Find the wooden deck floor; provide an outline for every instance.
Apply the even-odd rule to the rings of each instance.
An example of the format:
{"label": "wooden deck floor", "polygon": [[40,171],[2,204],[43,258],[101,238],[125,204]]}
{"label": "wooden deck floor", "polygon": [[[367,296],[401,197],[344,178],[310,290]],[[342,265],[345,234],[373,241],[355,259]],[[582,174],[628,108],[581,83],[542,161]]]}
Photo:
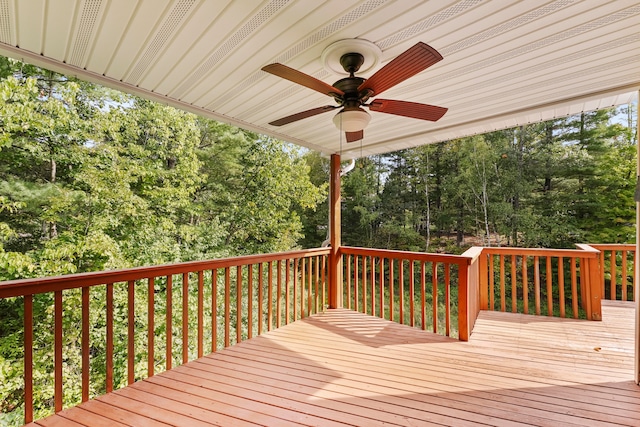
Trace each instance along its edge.
{"label": "wooden deck floor", "polygon": [[355,425],[360,426],[404,425],[581,426],[640,425],[640,388],[632,382],[634,308],[632,304],[604,302],[602,323],[511,314],[482,312],[469,342],[463,343],[347,310],[335,310],[300,321],[96,399],[38,422],[46,426],[116,426],[120,425],[235,426],[255,425],[284,426],[314,425],[321,426]]}

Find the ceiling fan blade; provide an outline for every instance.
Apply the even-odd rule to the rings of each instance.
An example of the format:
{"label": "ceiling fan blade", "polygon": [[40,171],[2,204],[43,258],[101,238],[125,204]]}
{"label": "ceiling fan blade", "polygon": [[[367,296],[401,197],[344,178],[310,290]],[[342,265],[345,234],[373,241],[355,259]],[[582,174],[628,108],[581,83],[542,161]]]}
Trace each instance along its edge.
{"label": "ceiling fan blade", "polygon": [[375,73],[371,77],[361,84],[357,91],[362,92],[366,90],[372,91],[371,96],[377,95],[409,78],[433,65],[444,58],[433,48],[425,43],[419,42],[398,56]]}
{"label": "ceiling fan blade", "polygon": [[361,140],[364,138],[364,134],[363,130],[359,130],[361,131],[351,132],[345,132],[346,138],[347,143],[349,143]]}
{"label": "ceiling fan blade", "polygon": [[297,113],[274,121],[268,124],[275,126],[280,126],[294,122],[303,119],[317,115],[334,109],[339,108],[339,106],[323,106]]}
{"label": "ceiling fan blade", "polygon": [[335,93],[340,96],[344,95],[343,91],[319,80],[311,76],[279,63],[275,63],[263,67],[262,70],[269,73],[309,88],[329,96],[334,96]]}
{"label": "ceiling fan blade", "polygon": [[380,112],[423,120],[436,121],[440,119],[448,110],[447,108],[425,104],[404,101],[381,99],[377,99],[368,104],[370,110]]}

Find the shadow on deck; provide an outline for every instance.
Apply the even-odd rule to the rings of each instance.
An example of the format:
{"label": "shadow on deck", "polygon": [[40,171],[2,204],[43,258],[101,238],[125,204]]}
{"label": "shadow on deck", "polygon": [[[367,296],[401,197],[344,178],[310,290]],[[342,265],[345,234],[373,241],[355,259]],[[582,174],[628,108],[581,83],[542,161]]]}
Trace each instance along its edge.
{"label": "shadow on deck", "polygon": [[640,388],[633,383],[633,347],[634,303],[603,302],[603,322],[593,322],[482,311],[469,342],[462,342],[348,310],[333,310],[304,319],[88,402],[37,422],[45,426],[160,425],[193,426],[217,425],[230,426],[258,425],[281,426],[308,425],[326,426],[349,425],[366,426],[389,425],[486,425],[595,426],[640,424]]}

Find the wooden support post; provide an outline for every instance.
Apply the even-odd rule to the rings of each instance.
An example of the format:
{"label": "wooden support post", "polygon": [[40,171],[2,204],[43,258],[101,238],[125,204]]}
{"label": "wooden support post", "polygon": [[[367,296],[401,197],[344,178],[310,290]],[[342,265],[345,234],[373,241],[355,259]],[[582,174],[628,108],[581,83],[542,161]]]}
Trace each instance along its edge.
{"label": "wooden support post", "polygon": [[[637,287],[634,291],[634,293],[636,308],[635,331],[635,348],[634,379],[636,384],[640,385],[640,298]],[[637,175],[636,200],[636,246],[635,259],[636,261],[640,260],[639,254],[640,252],[640,198],[638,193],[638,189],[640,186],[640,144],[637,144]],[[638,122],[636,126],[637,136],[636,141],[640,141],[640,102],[636,104]],[[635,278],[640,278],[640,262],[634,262]],[[640,89],[638,92],[638,98],[640,101]],[[636,281],[634,279],[634,284],[635,286]]]}
{"label": "wooden support post", "polygon": [[339,249],[341,245],[341,215],[340,192],[340,155],[334,153],[331,158],[330,193],[330,243],[331,251],[329,255],[329,308],[342,308],[342,261]]}
{"label": "wooden support post", "polygon": [[591,252],[592,257],[580,257],[580,276],[581,298],[582,305],[586,312],[587,320],[602,320],[601,300],[604,296],[602,292],[601,279],[601,268],[603,268],[600,263],[600,251],[586,244],[577,244],[576,247],[586,252]]}
{"label": "wooden support post", "polygon": [[590,300],[591,314],[590,320],[595,320],[600,321],[602,320],[601,299],[602,299],[600,281],[600,270],[602,267],[599,262],[599,257],[588,259],[589,271],[589,276],[588,295]]}
{"label": "wooden support post", "polygon": [[[486,271],[486,254],[483,254],[483,247],[471,247],[461,255],[468,258],[465,261],[458,264],[458,318],[459,340],[464,341],[468,341],[482,306],[486,301],[482,301],[481,295],[483,284],[482,285],[481,275],[487,276]],[[484,259],[485,267],[481,266]],[[485,269],[483,273],[482,268]]]}

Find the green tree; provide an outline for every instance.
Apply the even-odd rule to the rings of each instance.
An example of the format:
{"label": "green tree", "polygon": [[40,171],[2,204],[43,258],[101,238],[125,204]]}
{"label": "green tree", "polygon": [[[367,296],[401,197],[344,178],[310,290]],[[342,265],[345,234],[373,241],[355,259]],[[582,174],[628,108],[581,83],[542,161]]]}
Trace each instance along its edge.
{"label": "green tree", "polygon": [[309,179],[309,167],[304,158],[301,150],[273,139],[267,138],[223,124],[201,121],[200,126],[205,128],[202,132],[199,155],[203,163],[208,165],[206,181],[196,194],[196,199],[203,201],[195,224],[207,224],[211,221],[218,223],[221,241],[217,248],[223,254],[239,253],[246,254],[279,251],[293,248],[302,236],[302,222],[298,213],[305,209],[314,209],[326,196],[326,187],[315,186]]}
{"label": "green tree", "polygon": [[361,158],[356,160],[355,167],[343,177],[341,190],[342,200],[342,228],[343,244],[355,246],[373,246],[376,242],[374,238],[379,226],[379,218],[382,213],[380,195],[381,186],[380,181],[382,172],[376,158]]}
{"label": "green tree", "polygon": [[327,196],[314,207],[303,209],[299,213],[302,223],[302,227],[303,237],[299,242],[302,247],[307,248],[311,248],[320,247],[328,238],[329,205],[328,194],[328,186],[330,179],[330,163],[327,157],[323,157],[320,153],[311,151],[304,154],[304,158],[309,168],[309,178],[311,183],[322,190]]}
{"label": "green tree", "polygon": [[[293,249],[302,235],[301,212],[313,210],[326,196],[326,185],[313,185],[301,149],[155,103],[111,91],[7,59],[0,66],[0,128],[0,280],[52,275]],[[22,385],[22,300],[15,298],[0,301],[0,422],[21,423]],[[38,325],[34,348],[35,410],[38,417],[52,411],[52,294],[34,298],[34,323]],[[80,385],[80,291],[64,291],[64,313],[65,400],[79,402]],[[89,322],[92,337],[91,394],[103,392],[105,315],[92,314]],[[124,338],[126,322],[126,288],[115,284],[116,337]],[[115,387],[125,384],[125,339],[116,339]],[[105,292],[91,292],[91,313],[103,313]],[[165,283],[157,279],[154,290],[160,300],[156,306],[157,314],[163,316]],[[145,304],[136,304],[136,325],[146,327]],[[146,354],[142,351],[137,354],[135,372],[144,372]],[[146,301],[145,286],[136,286],[137,300]],[[135,348],[145,349],[144,336],[137,334]],[[174,290],[175,301],[183,297],[178,289]],[[155,332],[162,333],[163,324]]]}

